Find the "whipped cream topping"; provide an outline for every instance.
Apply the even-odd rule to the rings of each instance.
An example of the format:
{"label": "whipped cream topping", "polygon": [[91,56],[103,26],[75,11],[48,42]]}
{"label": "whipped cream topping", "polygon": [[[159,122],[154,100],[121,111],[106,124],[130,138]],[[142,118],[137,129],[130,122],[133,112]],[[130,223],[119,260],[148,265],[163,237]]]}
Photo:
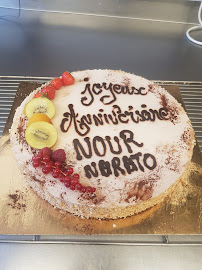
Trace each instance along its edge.
{"label": "whipped cream topping", "polygon": [[26,128],[27,119],[23,112],[25,106],[40,89],[36,90],[26,98],[16,112],[10,134],[14,153],[19,164],[24,174],[42,183],[44,189],[54,197],[66,202],[81,204],[99,205],[99,207],[116,206],[127,206],[131,204],[136,204],[154,197],[164,192],[180,177],[191,158],[194,142],[194,133],[187,115],[181,105],[165,90],[150,81],[138,76],[120,71],[104,70],[85,70],[71,73],[75,79],[74,85],[64,86],[57,92],[53,101],[56,111],[52,121],[58,133],[58,140],[52,148],[54,150],[62,148],[66,151],[67,163],[73,167],[75,172],[80,174],[80,182],[86,186],[90,185],[96,187],[96,193],[92,196],[68,189],[60,181],[53,178],[50,174],[44,175],[40,168],[33,168],[31,161],[34,151],[26,142],[24,138],[24,132]]}

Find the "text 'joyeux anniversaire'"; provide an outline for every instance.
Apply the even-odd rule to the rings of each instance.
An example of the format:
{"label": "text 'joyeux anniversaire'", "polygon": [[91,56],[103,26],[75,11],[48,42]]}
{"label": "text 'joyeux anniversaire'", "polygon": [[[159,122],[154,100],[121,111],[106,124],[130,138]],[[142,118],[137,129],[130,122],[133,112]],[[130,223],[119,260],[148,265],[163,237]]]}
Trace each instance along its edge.
{"label": "text 'joyeux anniversaire'", "polygon": [[[60,127],[62,132],[68,132],[69,128],[73,125],[77,134],[84,138],[80,139],[74,139],[73,142],[77,160],[81,160],[84,158],[91,159],[93,154],[103,158],[109,150],[114,156],[110,162],[103,159],[100,159],[98,163],[92,162],[84,167],[85,174],[87,178],[97,177],[101,174],[103,176],[108,177],[113,174],[117,177],[120,175],[130,174],[136,171],[140,170],[144,172],[146,169],[153,170],[157,165],[156,158],[150,153],[143,153],[139,151],[133,154],[133,146],[140,148],[144,146],[143,142],[137,142],[134,138],[134,134],[131,130],[125,129],[120,132],[119,135],[112,138],[109,136],[102,137],[100,136],[96,136],[91,139],[90,137],[86,136],[90,131],[90,126],[94,125],[97,126],[108,124],[118,125],[120,123],[126,124],[130,122],[137,124],[140,122],[149,121],[153,122],[157,119],[162,120],[168,120],[168,110],[166,107],[162,107],[157,110],[149,108],[144,104],[141,105],[142,110],[135,110],[132,105],[128,106],[128,110],[123,112],[119,105],[112,105],[112,109],[111,113],[105,113],[103,109],[99,109],[98,114],[88,114],[80,116],[76,111],[73,104],[69,104],[68,107],[69,111],[65,112]],[[116,95],[124,94],[131,95],[140,95],[144,96],[148,94],[148,91],[143,87],[138,88],[109,83],[108,86],[105,82],[101,84],[97,83],[91,84],[87,83],[84,90],[82,92],[81,103],[85,106],[90,106],[94,100],[94,96],[101,96],[100,101],[105,105],[109,105],[115,103],[117,99]],[[123,147],[125,147],[129,154],[128,156],[118,157],[123,151]],[[88,77],[83,80],[88,82]]]}

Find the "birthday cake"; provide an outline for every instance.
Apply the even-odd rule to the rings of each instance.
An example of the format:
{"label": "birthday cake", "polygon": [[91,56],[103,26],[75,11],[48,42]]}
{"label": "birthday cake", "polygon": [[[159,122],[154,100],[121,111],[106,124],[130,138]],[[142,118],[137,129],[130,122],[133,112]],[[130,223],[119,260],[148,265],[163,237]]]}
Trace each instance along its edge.
{"label": "birthday cake", "polygon": [[87,70],[70,73],[64,72],[62,76],[41,86],[30,94],[17,109],[15,114],[10,132],[11,144],[20,169],[27,182],[40,197],[50,203],[53,207],[85,218],[112,219],[130,216],[145,210],[163,201],[175,188],[176,184],[184,173],[191,159],[195,142],[193,129],[187,115],[181,105],[164,89],[152,82],[141,77],[121,71],[105,70]]}

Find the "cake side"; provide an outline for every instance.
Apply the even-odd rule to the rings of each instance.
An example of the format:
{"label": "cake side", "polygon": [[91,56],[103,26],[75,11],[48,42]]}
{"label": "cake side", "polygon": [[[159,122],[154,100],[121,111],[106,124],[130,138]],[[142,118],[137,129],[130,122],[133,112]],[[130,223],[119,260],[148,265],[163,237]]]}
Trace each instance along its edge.
{"label": "cake side", "polygon": [[28,179],[28,184],[36,193],[39,196],[48,203],[49,203],[56,209],[60,210],[64,216],[64,212],[70,213],[79,216],[83,218],[106,219],[113,219],[124,218],[135,215],[148,209],[156,205],[161,203],[171,196],[177,192],[178,185],[181,183],[183,185],[185,179],[190,170],[189,165],[188,163],[184,172],[178,180],[164,192],[157,196],[149,199],[138,204],[121,207],[117,206],[107,207],[98,207],[95,205],[86,205],[74,203],[64,200],[62,193],[59,199],[51,195],[44,187],[42,183],[31,177],[27,177],[27,175],[23,178]]}

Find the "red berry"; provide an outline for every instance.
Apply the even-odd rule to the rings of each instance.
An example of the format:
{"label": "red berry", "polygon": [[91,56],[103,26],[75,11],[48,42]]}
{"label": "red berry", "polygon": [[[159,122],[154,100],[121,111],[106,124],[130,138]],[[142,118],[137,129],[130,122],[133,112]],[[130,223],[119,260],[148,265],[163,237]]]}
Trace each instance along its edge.
{"label": "red berry", "polygon": [[45,164],[45,167],[49,168],[51,171],[52,167],[52,163],[50,162],[49,162]]}
{"label": "red berry", "polygon": [[82,185],[78,183],[78,184],[75,185],[75,186],[77,190],[81,190],[82,189]]}
{"label": "red berry", "polygon": [[92,187],[88,186],[86,189],[87,192],[92,193],[93,191],[92,192]]}
{"label": "red berry", "polygon": [[53,174],[52,174],[54,178],[58,178],[60,174],[60,170],[57,168],[56,167],[53,171]]}
{"label": "red berry", "polygon": [[51,100],[53,100],[55,96],[55,88],[54,87],[50,85],[51,86],[48,86],[42,89],[42,94],[43,92],[46,96],[47,94],[47,97]]}
{"label": "red berry", "polygon": [[32,164],[34,168],[41,166],[40,165],[40,161],[33,161]]}
{"label": "red berry", "polygon": [[71,181],[67,180],[64,180],[64,183],[66,183],[70,186],[71,185]]}
{"label": "red berry", "polygon": [[75,185],[79,183],[78,179],[72,179],[71,182],[72,185]]}
{"label": "red berry", "polygon": [[37,156],[39,159],[40,160],[44,159],[43,158],[42,154],[38,153],[40,154],[37,154]]}
{"label": "red berry", "polygon": [[59,161],[55,161],[54,166],[58,168],[61,166],[61,162]]}
{"label": "red berry", "polygon": [[74,175],[73,173],[73,178],[78,179],[80,178],[79,174],[75,173]]}
{"label": "red berry", "polygon": [[48,174],[50,172],[50,168],[45,166],[45,167],[42,168],[42,172],[45,174]]}
{"label": "red berry", "polygon": [[59,179],[61,181],[59,182],[64,182],[64,178],[65,179],[64,175],[61,175]]}
{"label": "red berry", "polygon": [[52,153],[52,150],[50,148],[46,147],[45,147],[43,148],[39,151],[39,154],[42,156],[47,156],[51,157]]}
{"label": "red berry", "polygon": [[75,185],[70,185],[70,189],[73,190],[75,190]]}
{"label": "red berry", "polygon": [[52,161],[49,161],[46,165],[46,167],[50,168],[51,170],[53,165],[52,162]]}
{"label": "red berry", "polygon": [[64,162],[66,159],[66,155],[64,150],[63,149],[59,149],[55,151],[52,153],[52,159],[56,161]]}
{"label": "red berry", "polygon": [[81,190],[82,193],[85,193],[86,192],[86,188],[84,186]]}
{"label": "red berry", "polygon": [[39,156],[36,156],[32,157],[32,159],[33,163],[35,161],[40,161],[40,157]]}
{"label": "red berry", "polygon": [[67,174],[64,179],[65,182],[71,182],[71,179]]}
{"label": "red berry", "polygon": [[56,173],[60,174],[60,169],[59,168],[55,168],[54,171]]}
{"label": "red berry", "polygon": [[70,187],[70,182],[64,182],[64,184],[67,188]]}
{"label": "red berry", "polygon": [[38,92],[38,94],[37,92],[34,96],[34,98],[41,97],[42,95],[42,94]]}
{"label": "red berry", "polygon": [[69,73],[65,71],[62,75],[62,79],[63,85],[70,85],[74,84],[74,77]]}
{"label": "red berry", "polygon": [[92,192],[94,193],[96,190],[96,188],[92,187]]}
{"label": "red berry", "polygon": [[46,155],[42,157],[44,158],[43,159],[42,158],[43,162],[48,163],[50,161],[50,157]]}
{"label": "red berry", "polygon": [[63,83],[61,78],[55,78],[51,83],[50,85],[52,86],[57,90],[58,90],[62,87]]}
{"label": "red berry", "polygon": [[[60,170],[64,173],[66,174],[66,168],[62,167],[60,167]],[[62,165],[61,164],[61,166],[62,166]]]}
{"label": "red berry", "polygon": [[68,175],[71,175],[73,172],[73,168],[72,167],[68,167],[66,171]]}

